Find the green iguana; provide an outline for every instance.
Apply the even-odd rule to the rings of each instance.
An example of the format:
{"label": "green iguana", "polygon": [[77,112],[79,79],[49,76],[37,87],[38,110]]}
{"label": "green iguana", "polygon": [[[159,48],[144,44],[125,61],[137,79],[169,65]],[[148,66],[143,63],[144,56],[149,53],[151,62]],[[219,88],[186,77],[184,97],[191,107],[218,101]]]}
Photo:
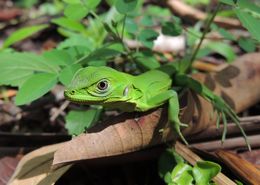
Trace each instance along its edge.
{"label": "green iguana", "polygon": [[173,83],[193,90],[211,103],[218,114],[218,122],[221,115],[224,123],[224,130],[222,136],[222,141],[225,140],[227,127],[226,116],[230,117],[240,129],[245,139],[247,145],[250,151],[250,146],[245,133],[239,123],[239,120],[236,114],[229,105],[227,105],[223,99],[216,95],[202,84],[188,76],[183,74],[178,74],[176,70],[169,70],[169,66],[165,66],[165,68],[151,70],[136,76],[121,72],[109,67],[96,67],[88,66],[90,67],[83,68],[77,71],[69,87],[65,90],[64,94],[67,99],[73,102],[87,104],[102,105],[106,107],[116,108],[127,112],[136,111],[143,112],[160,106],[168,102],[168,114],[172,127],[186,145],[187,142],[181,132],[181,127],[187,127],[187,125],[179,121],[179,102],[177,93],[172,88]]}

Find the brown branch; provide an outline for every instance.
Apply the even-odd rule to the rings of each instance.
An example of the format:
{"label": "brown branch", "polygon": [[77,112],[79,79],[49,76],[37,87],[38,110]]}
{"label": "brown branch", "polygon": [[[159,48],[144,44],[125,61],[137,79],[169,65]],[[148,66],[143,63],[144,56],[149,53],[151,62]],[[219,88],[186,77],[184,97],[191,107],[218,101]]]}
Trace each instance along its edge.
{"label": "brown branch", "polygon": [[[211,141],[207,142],[203,142],[190,145],[192,146],[199,149],[209,151],[213,151],[221,148],[222,149],[229,149],[242,148],[246,149],[246,147],[244,144],[244,138],[242,137],[238,137],[234,138],[230,138],[226,139],[224,143],[222,144],[220,140]],[[250,144],[252,148],[256,148],[260,147],[260,135],[255,135],[251,136],[248,136],[248,139]]]}
{"label": "brown branch", "polygon": [[[218,139],[221,137],[223,130],[223,125],[220,125],[220,127],[218,130],[215,125],[213,125],[209,127],[201,132],[196,134],[191,137],[190,136],[189,142],[193,143],[195,142],[209,140]],[[241,118],[240,123],[242,127],[245,131],[246,133],[250,133],[255,132],[253,133],[260,132],[260,116],[252,116],[250,117]],[[240,130],[236,125],[235,123],[229,123],[227,127],[228,133],[227,132],[227,137],[241,134]]]}

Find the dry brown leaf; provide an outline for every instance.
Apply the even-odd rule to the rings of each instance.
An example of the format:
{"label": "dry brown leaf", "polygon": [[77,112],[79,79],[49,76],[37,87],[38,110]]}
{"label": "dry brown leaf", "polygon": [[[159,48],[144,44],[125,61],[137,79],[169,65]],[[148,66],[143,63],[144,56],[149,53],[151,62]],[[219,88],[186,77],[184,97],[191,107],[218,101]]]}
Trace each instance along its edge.
{"label": "dry brown leaf", "polygon": [[[248,151],[241,153],[238,154],[239,156],[255,165],[258,167],[260,167],[260,149],[259,149],[249,152]],[[260,168],[259,169],[260,171]]]}
{"label": "dry brown leaf", "polygon": [[68,166],[64,166],[60,168],[55,170],[51,170],[51,166],[54,152],[59,148],[57,147],[61,147],[63,143],[60,144],[50,145],[36,150],[24,156],[19,163],[12,177],[8,183],[8,185],[51,185],[55,183],[70,167],[68,164]]}
{"label": "dry brown leaf", "polygon": [[260,170],[259,170],[253,165],[247,161],[232,153],[227,151],[221,150],[220,150],[216,152],[217,156],[230,168],[231,168],[233,172],[237,174],[247,182],[247,184],[258,185],[260,184]]}
{"label": "dry brown leaf", "polygon": [[[178,0],[167,0],[167,2],[166,2],[171,9],[176,13],[182,17],[186,17],[192,20],[206,20],[207,16],[207,14],[200,10],[188,5],[182,1]],[[241,28],[241,23],[236,19],[223,17],[217,16],[214,20],[214,22],[222,27],[231,28]]]}
{"label": "dry brown leaf", "polygon": [[22,14],[22,10],[20,9],[15,8],[3,9],[1,7],[0,14],[0,21],[8,21]]}
{"label": "dry brown leaf", "polygon": [[[125,113],[108,122],[99,125],[92,130],[90,130],[88,134],[81,134],[80,136],[76,137],[69,142],[64,144],[62,147],[61,146],[55,154],[53,164],[57,165],[63,163],[81,160],[84,159],[90,159],[109,156],[113,155],[117,155],[134,151],[140,150],[149,145],[151,146],[160,143],[162,138],[166,138],[167,134],[163,135],[161,134],[156,137],[153,137],[152,130],[159,133],[159,129],[163,127],[167,123],[165,119],[161,116],[161,110],[154,110],[154,111],[144,114],[140,117],[133,119],[135,115],[134,113],[129,114]],[[157,123],[160,118],[160,124]],[[162,115],[165,115],[165,110]]]}
{"label": "dry brown leaf", "polygon": [[[92,129],[89,133],[81,135],[72,139],[71,141],[66,143],[55,152],[53,164],[58,165],[74,162],[76,161],[117,155],[135,151],[156,145],[166,141],[172,140],[174,136],[170,131],[167,121],[167,114],[165,110],[158,109],[142,114],[138,113],[140,116],[135,113],[126,113],[118,116]],[[194,77],[202,82],[219,94],[238,112],[244,110],[260,100],[260,53],[253,53],[242,56],[231,65],[219,72],[206,75],[198,74]],[[186,106],[181,115],[182,122],[189,123],[189,128],[185,129],[183,133],[190,134],[198,133],[216,122],[211,118],[212,105],[203,99],[191,93],[188,96],[182,99]]]}
{"label": "dry brown leaf", "polygon": [[20,159],[20,157],[4,157],[0,159],[0,185],[6,185],[13,173]]}

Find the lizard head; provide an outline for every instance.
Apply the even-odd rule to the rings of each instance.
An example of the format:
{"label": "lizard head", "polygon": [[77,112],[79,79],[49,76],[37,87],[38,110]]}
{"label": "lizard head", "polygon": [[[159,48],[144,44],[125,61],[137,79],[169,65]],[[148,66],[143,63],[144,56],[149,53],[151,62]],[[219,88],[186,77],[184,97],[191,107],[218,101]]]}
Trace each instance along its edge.
{"label": "lizard head", "polygon": [[115,70],[109,67],[98,67],[88,66],[90,67],[83,68],[77,71],[74,76],[70,84],[64,92],[65,98],[73,102],[88,104],[101,104],[119,101],[123,101],[127,99],[128,91],[129,79],[131,76],[121,72]]}

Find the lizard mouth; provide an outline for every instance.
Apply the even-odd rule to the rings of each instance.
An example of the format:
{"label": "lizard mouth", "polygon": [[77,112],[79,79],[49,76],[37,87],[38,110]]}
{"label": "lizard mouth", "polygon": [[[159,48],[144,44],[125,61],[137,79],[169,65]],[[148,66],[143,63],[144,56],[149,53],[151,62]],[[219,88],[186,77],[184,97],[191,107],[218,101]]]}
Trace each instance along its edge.
{"label": "lizard mouth", "polygon": [[64,92],[64,97],[68,100],[75,103],[82,104],[92,104],[96,105],[101,104],[107,100],[107,98],[104,98],[100,97],[96,98],[92,96],[82,95],[76,95],[75,91],[71,90],[72,91],[66,90]]}

